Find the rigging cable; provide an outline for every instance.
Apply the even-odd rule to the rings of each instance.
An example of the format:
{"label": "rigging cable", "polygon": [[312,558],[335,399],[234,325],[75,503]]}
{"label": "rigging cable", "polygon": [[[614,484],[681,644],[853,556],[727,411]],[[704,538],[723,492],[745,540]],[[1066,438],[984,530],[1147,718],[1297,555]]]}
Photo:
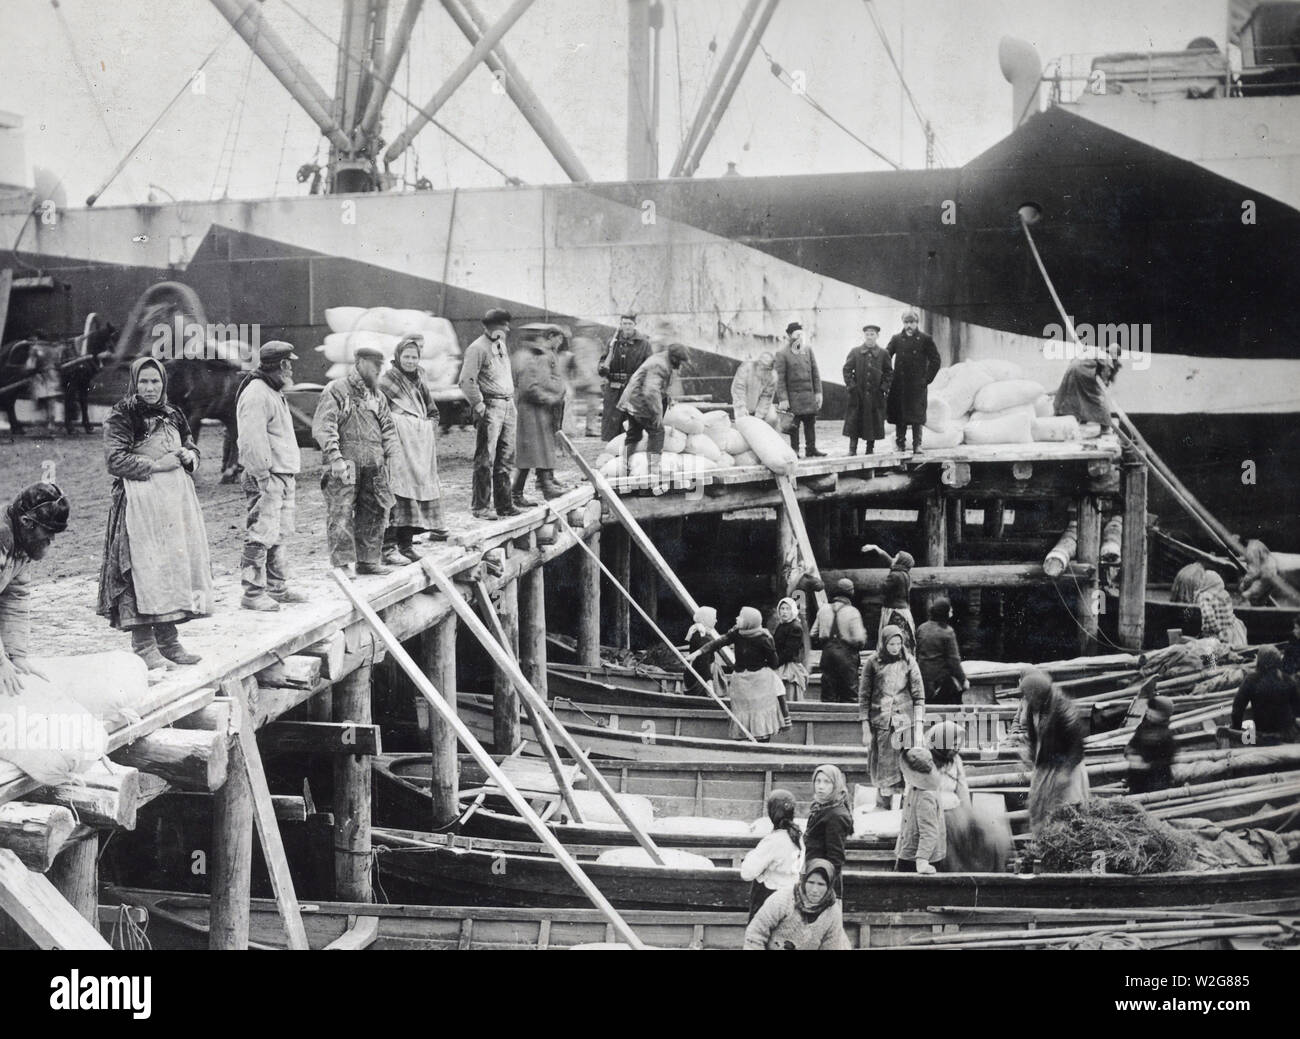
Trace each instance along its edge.
{"label": "rigging cable", "polygon": [[833,116],[803,88],[795,89],[796,85],[793,79],[771,54],[761,42],[758,45],[769,62],[771,72],[781,82],[791,88],[791,92],[800,97],[817,112],[855,140],[873,154],[896,170],[902,170],[902,166],[870,144]]}
{"label": "rigging cable", "polygon": [[[511,185],[521,185],[526,182],[502,169],[436,118],[430,118],[429,122],[501,176]],[[368,68],[366,63],[352,54],[337,41],[288,0],[282,0],[285,6],[301,19],[316,33],[327,41],[350,62],[364,69]],[[407,95],[398,90],[391,81],[386,81],[376,73],[373,78],[413,110],[419,112],[422,108],[411,100]]]}
{"label": "rigging cable", "polygon": [[905,77],[877,15],[871,0],[864,0],[864,4],[885,50],[886,55],[898,76],[902,89],[923,129],[933,141],[936,153],[943,154],[943,164],[948,165],[947,158],[933,130],[931,124],[922,111]]}

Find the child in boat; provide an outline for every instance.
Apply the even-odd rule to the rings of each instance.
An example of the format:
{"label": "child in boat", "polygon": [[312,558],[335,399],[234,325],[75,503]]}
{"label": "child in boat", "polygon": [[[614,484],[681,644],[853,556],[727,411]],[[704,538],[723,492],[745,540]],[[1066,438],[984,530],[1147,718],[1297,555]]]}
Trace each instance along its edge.
{"label": "child in boat", "polygon": [[742,607],[737,618],[737,625],[726,634],[705,643],[688,655],[687,660],[694,666],[697,659],[727,646],[734,647],[735,667],[728,681],[730,708],[734,716],[730,735],[732,739],[744,738],[740,724],[759,742],[768,742],[771,736],[780,730],[782,720],[778,700],[785,692],[775,670],[777,663],[775,644],[770,633],[763,627],[761,614],[755,607]]}
{"label": "child in boat", "polygon": [[899,832],[895,849],[895,872],[937,873],[935,863],[944,859],[946,852],[946,831],[940,794],[942,783],[929,750],[922,746],[905,749],[899,759],[906,786]]}
{"label": "child in boat", "polygon": [[843,890],[842,871],[846,857],[845,844],[853,832],[852,804],[844,775],[836,765],[823,764],[818,766],[813,775],[813,789],[814,797],[804,836],[805,863],[817,859],[829,861],[834,869],[832,883],[837,894],[842,896]]}
{"label": "child in boat", "polygon": [[[713,607],[703,606],[696,610],[693,616],[693,623],[686,635],[688,650],[694,654],[707,644],[720,636],[716,629],[717,613]],[[700,653],[696,656],[688,656],[695,674],[687,671],[684,676],[684,690],[687,695],[707,697],[709,695],[700,679],[711,683],[713,674],[714,652]]]}
{"label": "child in boat", "polygon": [[1143,717],[1126,748],[1125,754],[1128,765],[1127,784],[1129,794],[1138,794],[1166,789],[1173,785],[1171,768],[1176,749],[1173,735],[1169,726],[1174,704],[1168,697],[1156,696],[1150,699]]}
{"label": "child in boat", "polygon": [[773,893],[790,889],[798,883],[803,850],[802,832],[795,822],[796,800],[790,790],[776,789],[768,796],[767,813],[773,828],[758,844],[745,855],[740,867],[741,878],[751,882],[749,913],[750,920]]}
{"label": "child in boat", "polygon": [[851,947],[843,928],[842,908],[830,879],[834,867],[824,860],[813,860],[808,863],[800,883],[769,898],[750,921],[745,934],[744,950],[846,950]]}

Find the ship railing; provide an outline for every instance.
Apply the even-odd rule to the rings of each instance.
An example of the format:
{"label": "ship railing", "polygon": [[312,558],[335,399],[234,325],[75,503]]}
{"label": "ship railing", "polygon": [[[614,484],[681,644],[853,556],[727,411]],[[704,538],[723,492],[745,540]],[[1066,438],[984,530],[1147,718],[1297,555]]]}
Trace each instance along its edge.
{"label": "ship railing", "polygon": [[1259,92],[1282,93],[1300,92],[1300,61],[1294,60],[1297,51],[1290,46],[1254,47],[1254,64],[1243,67],[1238,49],[1231,46],[1227,53],[1215,48],[1141,52],[1075,53],[1062,55],[1047,63],[1042,79],[1047,88],[1050,105],[1073,104],[1098,96],[1127,94],[1149,100],[1177,97],[1237,97]]}

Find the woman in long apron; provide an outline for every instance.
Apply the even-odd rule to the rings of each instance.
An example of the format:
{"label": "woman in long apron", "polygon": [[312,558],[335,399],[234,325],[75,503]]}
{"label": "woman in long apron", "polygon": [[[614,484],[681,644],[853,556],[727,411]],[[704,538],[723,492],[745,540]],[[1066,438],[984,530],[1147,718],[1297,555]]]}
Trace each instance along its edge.
{"label": "woman in long apron", "polygon": [[413,545],[414,534],[427,531],[432,541],[446,540],[449,532],[444,528],[438,472],[435,433],[440,415],[426,384],[419,363],[422,342],[417,337],[408,337],[397,345],[392,363],[382,374],[378,387],[387,399],[401,449],[388,468],[389,484],[396,501],[390,512],[383,547],[383,562],[400,567],[421,557]]}
{"label": "woman in long apron", "polygon": [[131,630],[133,650],[153,669],[196,663],[201,658],[181,647],[176,624],[211,614],[214,600],[206,530],[192,477],[200,458],[185,414],[167,401],[165,366],[147,355],[132,363],[128,395],[115,406],[104,426],[107,471],[114,479],[100,579],[97,611],[116,628]]}
{"label": "woman in long apron", "polygon": [[[777,657],[772,635],[763,627],[761,613],[753,607],[743,607],[739,613],[736,627],[691,653],[686,659],[693,664],[696,658],[715,652],[725,646],[734,646],[735,668],[728,681],[730,707],[736,718],[759,742],[769,742],[771,735],[781,730],[782,718],[778,702],[785,690],[776,672]],[[733,720],[730,735],[732,739],[743,738],[743,734]]]}
{"label": "woman in long apron", "polygon": [[870,746],[870,769],[872,785],[878,790],[878,803],[884,806],[887,797],[901,799],[905,786],[900,764],[900,750],[912,746],[915,727],[924,719],[924,688],[918,664],[906,648],[902,630],[891,624],[882,630],[879,650],[863,665],[859,690],[859,718],[862,724],[864,745]]}

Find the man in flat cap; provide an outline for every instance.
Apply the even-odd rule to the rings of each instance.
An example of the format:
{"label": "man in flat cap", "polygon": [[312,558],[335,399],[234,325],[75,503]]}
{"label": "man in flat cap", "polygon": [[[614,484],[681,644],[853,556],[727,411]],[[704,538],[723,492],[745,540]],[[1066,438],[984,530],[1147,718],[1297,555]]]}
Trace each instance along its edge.
{"label": "man in flat cap", "polygon": [[627,416],[618,403],[633,375],[650,356],[652,352],[650,341],[636,329],[636,314],[626,313],[620,317],[619,330],[609,342],[607,352],[598,365],[598,373],[606,379],[603,401],[601,440],[608,442],[621,433]]}
{"label": "man in flat cap", "polygon": [[514,465],[517,413],[514,398],[514,380],[506,344],[512,316],[505,310],[494,308],[487,311],[482,321],[484,332],[465,350],[459,385],[471,407],[477,431],[472,490],[472,515],[483,520],[519,515],[521,511],[512,503],[512,470]]}
{"label": "man in flat cap", "polygon": [[664,416],[670,404],[670,386],[673,376],[688,360],[687,347],[675,343],[664,350],[654,353],[634,372],[617,405],[628,417],[628,427],[622,454],[626,471],[631,455],[644,434],[647,438],[648,470],[652,489],[656,494],[662,493],[661,474],[661,459],[665,438]]}
{"label": "man in flat cap", "polygon": [[856,455],[859,440],[865,441],[865,454],[872,455],[875,441],[884,437],[885,416],[893,372],[889,355],[877,343],[880,327],[874,323],[863,326],[863,342],[850,351],[843,367],[843,377],[848,396],[843,433],[849,440],[849,455]]}
{"label": "man in flat cap", "polygon": [[32,674],[42,677],[40,671],[28,662],[30,639],[30,588],[27,570],[31,563],[42,558],[54,536],[66,530],[70,509],[67,499],[55,484],[43,482],[31,485],[21,492],[6,509],[0,521],[0,697],[16,695],[21,692],[19,675]]}
{"label": "man in flat cap", "polygon": [[328,541],[332,566],[345,568],[355,562],[357,575],[390,573],[393,568],[381,561],[382,541],[389,510],[396,501],[388,482],[388,466],[400,447],[386,398],[376,388],[385,357],[378,349],[364,347],[354,350],[354,367],[346,376],[330,382],[323,391],[313,419],[313,436],[321,450],[326,468],[321,480],[327,506]]}
{"label": "man in flat cap", "polygon": [[895,424],[896,450],[905,451],[905,435],[909,425],[912,430],[912,449],[920,453],[928,402],[928,385],[933,382],[941,367],[941,359],[934,341],[929,335],[919,330],[919,313],[910,308],[903,316],[903,331],[891,337],[887,351],[893,362],[894,373],[888,400],[888,419]]}
{"label": "man in flat cap", "polygon": [[283,539],[294,531],[296,476],[300,470],[300,455],[291,412],[283,390],[292,383],[292,361],[298,359],[291,344],[280,340],[263,344],[258,354],[258,367],[241,382],[236,398],[238,449],[247,508],[245,538],[241,563],[242,608],[261,611],[275,611],[283,604],[304,603],[307,597],[288,588],[288,568]]}
{"label": "man in flat cap", "polygon": [[794,422],[789,434],[792,446],[797,456],[800,443],[800,425],[806,434],[807,448],[805,457],[812,458],[825,456],[816,446],[816,420],[823,404],[823,390],[816,358],[810,346],[806,343],[804,330],[799,322],[792,322],[786,328],[787,344],[775,356],[775,370],[777,381],[775,400],[778,408],[787,411],[793,416]]}

